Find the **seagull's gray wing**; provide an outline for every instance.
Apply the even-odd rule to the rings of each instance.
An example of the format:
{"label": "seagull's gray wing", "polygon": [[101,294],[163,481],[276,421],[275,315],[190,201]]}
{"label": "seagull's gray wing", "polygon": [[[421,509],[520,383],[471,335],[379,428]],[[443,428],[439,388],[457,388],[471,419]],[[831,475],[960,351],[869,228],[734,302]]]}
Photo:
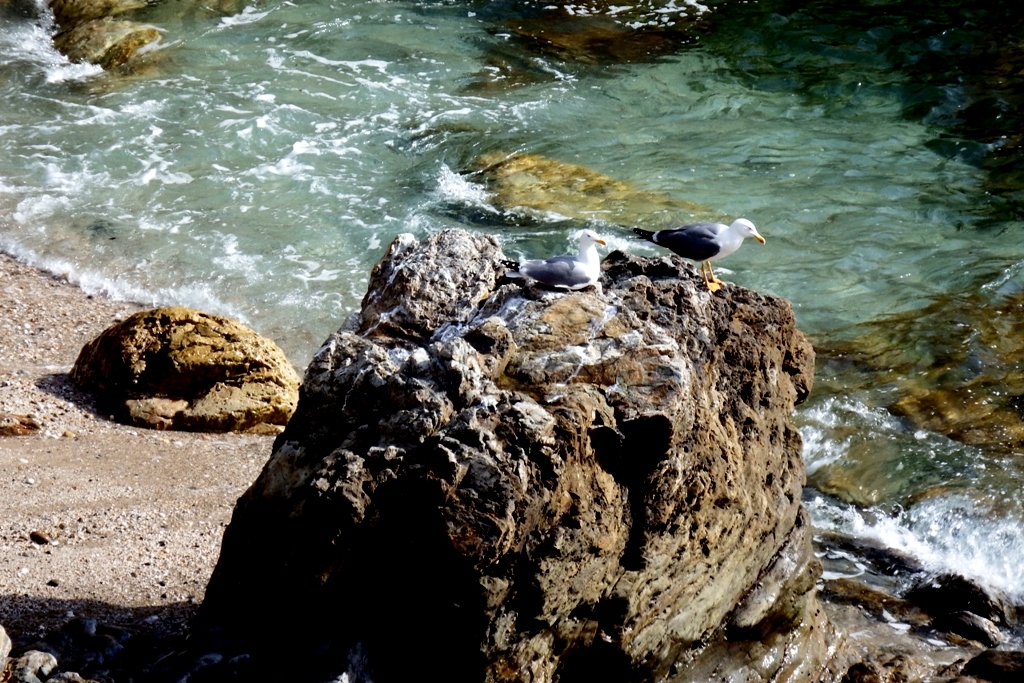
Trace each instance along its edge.
{"label": "seagull's gray wing", "polygon": [[589,284],[591,280],[586,271],[585,265],[575,257],[566,255],[554,257],[544,260],[531,260],[520,263],[520,273],[550,286],[571,288]]}
{"label": "seagull's gray wing", "polygon": [[658,231],[653,235],[653,242],[669,249],[682,257],[696,261],[704,261],[716,255],[720,250],[720,246],[715,239],[725,226],[717,223],[697,223],[677,228]]}

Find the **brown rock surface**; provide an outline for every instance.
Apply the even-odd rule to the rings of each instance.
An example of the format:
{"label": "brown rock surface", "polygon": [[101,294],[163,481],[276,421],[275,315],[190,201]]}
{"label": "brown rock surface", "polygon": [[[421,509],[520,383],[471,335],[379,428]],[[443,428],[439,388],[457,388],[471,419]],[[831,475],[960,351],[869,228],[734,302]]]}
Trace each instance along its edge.
{"label": "brown rock surface", "polygon": [[812,593],[820,567],[810,551],[810,535],[799,501],[804,474],[798,434],[788,417],[810,389],[813,355],[786,302],[731,286],[712,296],[689,266],[675,258],[641,259],[617,253],[605,260],[604,295],[591,291],[562,294],[500,282],[500,256],[493,239],[450,230],[420,243],[399,236],[371,277],[362,316],[329,338],[307,369],[298,409],[260,477],[238,502],[197,626],[241,651],[258,654],[267,644],[264,623],[275,623],[274,646],[315,648],[325,643],[366,642],[377,681],[407,680],[417,672],[442,670],[455,681],[708,680],[818,681],[825,676],[837,640]]}
{"label": "brown rock surface", "polygon": [[80,23],[54,37],[54,47],[73,62],[89,62],[110,70],[124,65],[136,56],[142,48],[160,39],[161,33],[157,27],[105,17]]}
{"label": "brown rock surface", "polygon": [[281,349],[274,343],[235,321],[182,307],[168,307],[138,313],[109,328],[83,348],[70,375],[80,387],[98,394],[101,404],[126,423],[159,429],[180,429],[196,431],[244,431],[263,425],[285,425],[298,399],[298,377]]}
{"label": "brown rock surface", "polygon": [[993,683],[1014,683],[1024,680],[1024,651],[1016,650],[988,650],[971,659],[963,669],[963,673]]}
{"label": "brown rock surface", "polygon": [[41,428],[40,422],[30,415],[15,415],[7,413],[0,413],[0,436],[22,436],[35,433]]}
{"label": "brown rock surface", "polygon": [[64,29],[69,29],[84,22],[125,13],[140,9],[152,4],[146,0],[50,0],[49,6],[52,11],[57,25]]}

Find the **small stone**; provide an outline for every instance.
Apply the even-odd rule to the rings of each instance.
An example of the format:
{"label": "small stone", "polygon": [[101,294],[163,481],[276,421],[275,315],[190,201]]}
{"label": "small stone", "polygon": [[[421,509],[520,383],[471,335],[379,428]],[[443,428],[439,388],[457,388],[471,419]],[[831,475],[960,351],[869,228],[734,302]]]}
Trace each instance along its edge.
{"label": "small stone", "polygon": [[976,641],[987,647],[995,647],[1005,642],[1006,637],[992,621],[968,611],[962,611],[939,617],[933,621],[933,627],[940,630],[956,634],[965,638]]}
{"label": "small stone", "polygon": [[49,535],[45,532],[36,530],[29,533],[29,537],[32,542],[38,545],[45,545],[50,543],[51,539]]}
{"label": "small stone", "polygon": [[42,425],[33,415],[17,415],[5,413],[0,413],[0,436],[21,436],[30,435],[36,433],[41,429]]}
{"label": "small stone", "polygon": [[12,680],[17,681],[45,680],[58,664],[57,660],[52,654],[35,650],[30,650],[13,662],[13,675]]}
{"label": "small stone", "polygon": [[[0,665],[4,662],[9,655],[12,648],[12,643],[4,628],[0,625]],[[0,671],[2,671],[1,667]]]}
{"label": "small stone", "polygon": [[887,679],[881,666],[872,662],[860,662],[850,667],[842,679],[842,683],[884,683]]}
{"label": "small stone", "polygon": [[275,343],[233,320],[182,307],[168,307],[142,311],[111,327],[83,347],[70,375],[80,387],[95,392],[123,423],[158,429],[179,429],[195,431],[244,431],[262,424],[286,425],[297,403],[299,378],[285,355]]}

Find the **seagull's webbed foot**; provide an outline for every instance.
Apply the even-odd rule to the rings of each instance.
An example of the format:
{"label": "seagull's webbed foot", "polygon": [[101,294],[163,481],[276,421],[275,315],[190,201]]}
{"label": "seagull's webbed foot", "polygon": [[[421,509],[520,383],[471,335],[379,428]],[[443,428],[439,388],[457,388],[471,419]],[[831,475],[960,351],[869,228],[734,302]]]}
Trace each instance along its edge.
{"label": "seagull's webbed foot", "polygon": [[709,261],[706,263],[708,276],[710,276],[709,282],[720,285],[712,291],[717,291],[725,282],[717,278],[714,274],[713,270]]}
{"label": "seagull's webbed foot", "polygon": [[709,291],[714,292],[720,290],[722,285],[725,283],[715,277],[709,263],[706,262],[701,264],[701,273]]}

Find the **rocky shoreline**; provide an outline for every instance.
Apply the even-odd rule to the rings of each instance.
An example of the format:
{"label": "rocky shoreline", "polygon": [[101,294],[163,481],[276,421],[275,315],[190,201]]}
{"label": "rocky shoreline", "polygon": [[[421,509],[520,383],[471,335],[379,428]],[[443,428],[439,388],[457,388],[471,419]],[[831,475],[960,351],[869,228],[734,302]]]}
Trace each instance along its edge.
{"label": "rocky shoreline", "polygon": [[[187,641],[187,627],[202,604],[235,503],[256,479],[272,452],[273,436],[154,431],[116,424],[70,381],[69,373],[81,347],[109,326],[140,310],[141,306],[88,295],[61,278],[47,275],[0,253],[0,451],[0,671],[5,657],[15,680],[85,680],[66,673],[47,679],[48,671],[81,671],[95,681],[178,680],[205,670],[197,679],[249,670],[242,660]],[[815,547],[818,558],[847,553],[918,588],[898,597],[858,580],[826,575],[816,582],[825,625],[835,630],[828,648],[832,663],[814,680],[891,683],[898,681],[1012,681],[1024,668],[1017,606],[957,577],[932,577],[896,551],[851,546],[851,539],[817,537]],[[362,668],[348,680],[364,680]]]}

